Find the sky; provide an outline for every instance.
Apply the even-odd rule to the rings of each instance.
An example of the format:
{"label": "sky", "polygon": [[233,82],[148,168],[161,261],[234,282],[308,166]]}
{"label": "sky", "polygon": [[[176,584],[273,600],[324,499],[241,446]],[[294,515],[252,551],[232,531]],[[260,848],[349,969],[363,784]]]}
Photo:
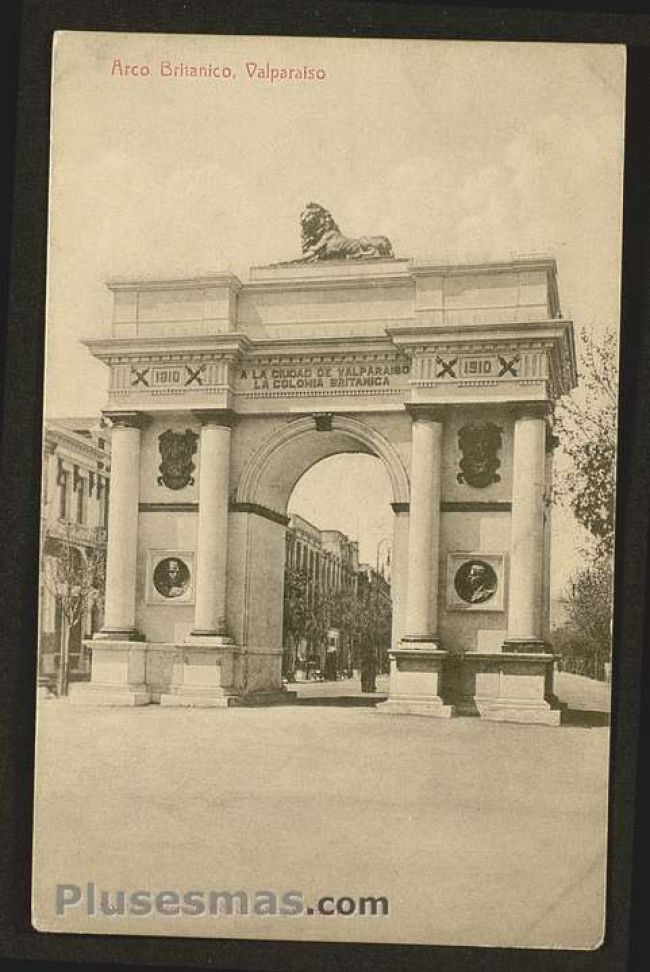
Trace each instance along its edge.
{"label": "sky", "polygon": [[[192,276],[227,270],[247,281],[249,268],[299,256],[299,212],[311,199],[325,205],[348,235],[388,235],[397,256],[442,263],[482,261],[543,254],[556,257],[563,314],[596,334],[607,326],[618,328],[625,62],[622,46],[595,45],[179,36],[68,32],[56,36],[54,56],[45,400],[47,416],[96,414],[106,402],[107,369],[92,358],[80,340],[109,335],[111,304],[105,281],[116,278]],[[314,509],[307,485],[340,481],[340,463],[357,461],[358,488],[336,508],[341,523],[356,524],[359,495],[380,501],[379,476],[369,475],[366,457],[340,458],[316,466],[298,486],[291,505],[323,527],[336,527],[327,502]],[[273,83],[247,77],[246,63],[320,67],[326,75],[322,81]],[[160,61],[228,66],[236,77],[228,79],[159,77]],[[362,558],[374,562],[376,545],[391,523],[368,523],[361,514]],[[573,526],[563,513],[555,536],[575,550]],[[115,70],[116,58],[120,64],[150,65],[150,77],[134,77]]]}

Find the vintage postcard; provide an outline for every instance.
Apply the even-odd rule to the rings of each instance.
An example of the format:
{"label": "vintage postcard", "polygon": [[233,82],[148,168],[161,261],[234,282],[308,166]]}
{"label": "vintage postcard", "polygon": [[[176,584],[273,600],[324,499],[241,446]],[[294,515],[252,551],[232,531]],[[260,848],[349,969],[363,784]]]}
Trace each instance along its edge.
{"label": "vintage postcard", "polygon": [[178,35],[79,31],[56,33],[53,50],[33,892],[33,924],[47,932],[586,949],[602,944],[605,921],[611,639],[623,163],[625,50],[615,45]]}

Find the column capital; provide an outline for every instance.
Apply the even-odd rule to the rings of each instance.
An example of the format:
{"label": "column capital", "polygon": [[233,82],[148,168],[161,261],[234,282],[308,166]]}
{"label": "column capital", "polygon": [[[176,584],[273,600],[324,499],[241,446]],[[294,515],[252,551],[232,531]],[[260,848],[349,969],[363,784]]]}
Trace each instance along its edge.
{"label": "column capital", "polygon": [[442,424],[445,420],[449,413],[449,406],[440,404],[420,404],[406,403],[404,407],[407,412],[410,416],[413,422],[418,421],[427,421]]}
{"label": "column capital", "polygon": [[515,420],[522,419],[546,419],[551,413],[551,402],[529,401],[510,402],[508,408],[512,416]]}
{"label": "column capital", "polygon": [[121,428],[134,428],[141,429],[150,423],[151,419],[148,415],[142,412],[134,411],[102,411],[102,417],[110,420],[112,429]]}
{"label": "column capital", "polygon": [[197,417],[203,426],[214,426],[231,428],[236,422],[237,416],[234,410],[230,409],[215,408],[213,409],[193,409],[192,414]]}

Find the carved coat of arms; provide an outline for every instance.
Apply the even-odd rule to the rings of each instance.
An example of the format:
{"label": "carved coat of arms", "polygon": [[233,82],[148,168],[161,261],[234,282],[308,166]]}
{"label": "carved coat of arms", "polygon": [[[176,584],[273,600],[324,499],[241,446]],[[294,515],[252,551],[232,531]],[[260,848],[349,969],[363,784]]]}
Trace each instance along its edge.
{"label": "carved coat of arms", "polygon": [[169,429],[158,437],[160,454],[163,459],[159,466],[160,475],[157,479],[158,485],[163,485],[170,489],[177,490],[181,489],[188,485],[194,485],[194,479],[192,475],[195,468],[192,458],[197,450],[198,434],[187,428],[183,434]]}
{"label": "carved coat of arms", "polygon": [[501,480],[497,470],[501,464],[496,452],[502,447],[502,429],[491,422],[472,422],[462,427],[458,432],[459,445],[462,455],[460,462],[460,471],[457,475],[457,482],[478,488],[483,488]]}

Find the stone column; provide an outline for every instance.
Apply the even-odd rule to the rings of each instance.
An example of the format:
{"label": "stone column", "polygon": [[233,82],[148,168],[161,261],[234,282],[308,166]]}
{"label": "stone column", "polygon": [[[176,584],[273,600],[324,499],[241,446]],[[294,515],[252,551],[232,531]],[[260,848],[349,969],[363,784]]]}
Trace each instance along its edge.
{"label": "stone column", "polygon": [[105,618],[100,637],[116,640],[128,639],[135,629],[136,569],[137,550],[141,428],[146,418],[141,413],[133,412],[116,413],[105,413],[112,423],[111,444],[111,501],[108,526],[105,605]]}
{"label": "stone column", "polygon": [[202,423],[200,443],[199,494],[199,508],[197,538],[197,560],[195,590],[195,617],[192,635],[226,637],[226,612],[229,486],[230,468],[230,442],[233,417],[231,412],[224,410],[196,411]]}
{"label": "stone column", "polygon": [[543,523],[545,475],[545,455],[546,433],[545,410],[531,406],[516,418],[514,429],[513,458],[513,478],[508,629],[504,650],[519,652],[523,651],[544,652],[545,646],[542,637],[542,603],[544,554]]}
{"label": "stone column", "polygon": [[435,420],[430,412],[417,412],[413,414],[412,437],[410,521],[409,526],[407,599],[405,641],[437,644],[440,506],[441,490],[441,459],[442,423]]}
{"label": "stone column", "polygon": [[553,434],[551,429],[547,424],[546,436],[544,508],[543,539],[543,581],[541,633],[543,642],[550,644],[550,598],[551,576],[551,543],[552,509],[551,500],[554,475],[554,450],[559,442],[558,438]]}
{"label": "stone column", "polygon": [[227,707],[238,697],[240,681],[240,649],[228,635],[226,624],[227,602],[227,567],[231,428],[234,422],[234,413],[226,409],[194,410],[201,423],[198,488],[199,506],[197,530],[194,627],[185,642],[176,646],[170,689],[160,696],[160,705],[173,707],[184,706]]}
{"label": "stone column", "polygon": [[409,504],[393,502],[391,505],[394,513],[393,530],[391,575],[392,615],[392,646],[398,645],[404,635],[405,629],[408,556]]}
{"label": "stone column", "polygon": [[438,593],[442,444],[442,423],[432,408],[412,408],[412,445],[410,479],[410,500],[405,624],[402,639],[390,652],[391,668],[388,700],[377,707],[377,711],[386,714],[415,714],[449,718],[453,713],[453,707],[442,700],[441,689],[447,653],[440,649],[438,637]]}

